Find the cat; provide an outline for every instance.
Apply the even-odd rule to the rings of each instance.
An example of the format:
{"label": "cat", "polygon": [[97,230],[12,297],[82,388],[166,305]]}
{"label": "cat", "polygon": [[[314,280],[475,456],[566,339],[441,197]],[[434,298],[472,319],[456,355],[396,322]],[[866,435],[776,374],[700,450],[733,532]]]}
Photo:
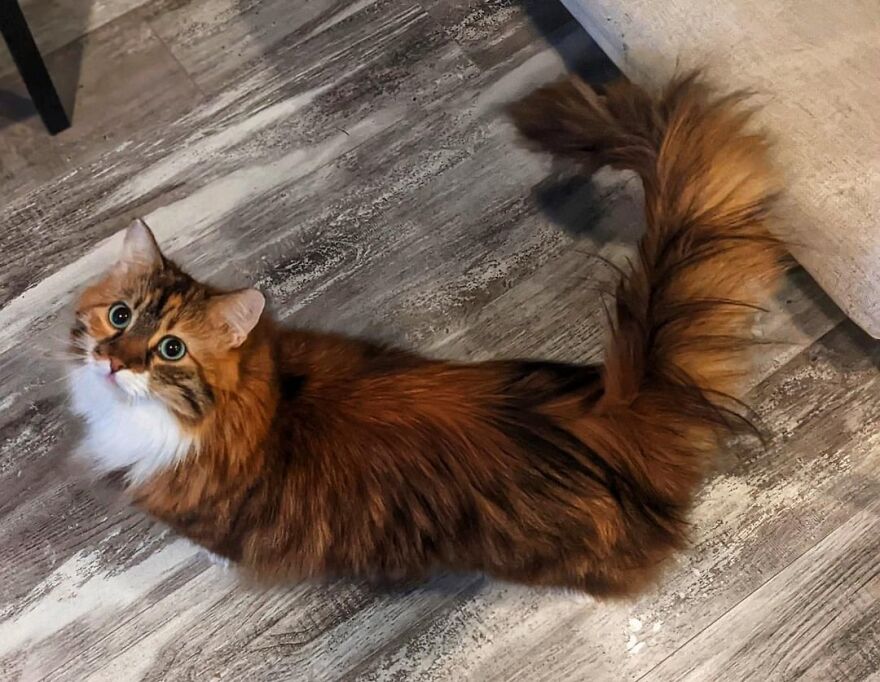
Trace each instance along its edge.
{"label": "cat", "polygon": [[745,427],[734,395],[748,368],[749,331],[757,305],[771,292],[787,266],[785,246],[767,231],[779,183],[769,160],[767,137],[752,131],[739,95],[720,96],[699,74],[673,80],[657,97],[628,82],[613,83],[600,95],[574,76],[540,89],[510,107],[511,117],[526,141],[545,151],[578,161],[588,173],[604,165],[637,171],[644,182],[647,224],[636,258],[619,283],[603,367],[513,359],[471,364],[441,361],[355,339],[281,327],[266,313],[264,295],[253,289],[224,292],[196,281],[163,255],[147,225],[138,220],[127,229],[120,259],[101,280],[85,289],[78,303],[70,344],[81,360],[69,373],[73,408],[86,422],[83,449],[99,472],[123,471],[132,502],[179,533],[258,576],[280,581],[346,576],[380,580],[418,580],[440,570],[480,572],[508,581],[582,591],[600,597],[630,596],[654,582],[667,558],[686,544],[689,509],[706,469],[726,432]]}

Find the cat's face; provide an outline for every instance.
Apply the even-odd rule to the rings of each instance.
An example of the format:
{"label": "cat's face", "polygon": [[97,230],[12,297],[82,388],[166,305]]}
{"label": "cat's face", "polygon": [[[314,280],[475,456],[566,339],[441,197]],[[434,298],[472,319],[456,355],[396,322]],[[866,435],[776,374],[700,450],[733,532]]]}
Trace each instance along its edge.
{"label": "cat's face", "polygon": [[83,361],[71,377],[75,383],[78,375],[94,391],[99,387],[102,395],[130,405],[139,403],[160,404],[182,424],[195,425],[211,412],[218,391],[234,389],[240,356],[239,349],[258,322],[264,303],[262,295],[253,289],[220,294],[198,283],[162,256],[152,234],[144,223],[138,221],[127,230],[122,255],[116,265],[99,281],[84,291],[77,305],[75,323],[71,331],[71,349]]}

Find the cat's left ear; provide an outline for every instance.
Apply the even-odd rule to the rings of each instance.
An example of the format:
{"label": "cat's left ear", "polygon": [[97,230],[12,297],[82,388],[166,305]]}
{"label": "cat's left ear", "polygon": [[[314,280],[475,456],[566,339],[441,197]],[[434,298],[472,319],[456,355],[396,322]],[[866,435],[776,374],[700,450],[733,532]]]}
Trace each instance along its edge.
{"label": "cat's left ear", "polygon": [[265,299],[262,293],[254,289],[246,289],[235,292],[213,296],[209,302],[209,314],[213,321],[226,335],[226,340],[231,347],[237,347],[244,343],[250,333],[258,323],[265,306]]}
{"label": "cat's left ear", "polygon": [[127,229],[125,233],[122,252],[117,262],[117,267],[128,269],[152,269],[159,268],[163,265],[164,260],[155,237],[150,229],[142,219],[136,219]]}

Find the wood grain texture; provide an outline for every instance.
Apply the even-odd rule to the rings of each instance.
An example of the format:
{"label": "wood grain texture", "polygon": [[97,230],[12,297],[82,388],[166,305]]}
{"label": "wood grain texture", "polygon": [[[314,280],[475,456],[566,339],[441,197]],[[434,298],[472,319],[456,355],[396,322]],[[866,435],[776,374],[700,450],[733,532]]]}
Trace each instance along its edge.
{"label": "wood grain texture", "polygon": [[[9,121],[0,130],[0,181],[6,191],[5,199],[9,208],[16,206],[14,198],[27,195],[27,188],[39,192],[55,179],[68,173],[82,174],[90,159],[103,158],[103,164],[112,164],[120,146],[125,147],[133,130],[148,134],[177,119],[201,101],[202,96],[193,82],[138,13],[130,12],[114,21],[108,22],[66,45],[44,55],[49,69],[59,83],[74,84],[75,100],[67,105],[75,125],[60,135],[50,137],[35,113],[17,121]],[[10,74],[0,79],[0,91],[27,99],[27,93],[15,74]],[[12,228],[14,219],[3,222]],[[102,170],[95,166],[92,177]]]}
{"label": "wood grain texture", "polygon": [[421,0],[422,6],[465,51],[481,68],[490,68],[515,55],[526,56],[541,49],[544,43],[572,23],[572,17],[560,3],[535,0]]}
{"label": "wood grain texture", "polygon": [[[229,90],[196,107],[170,124],[133,130],[129,139],[76,168],[76,178],[59,186],[50,197],[44,197],[42,186],[20,192],[1,209],[0,220],[6,226],[0,237],[0,300],[7,302],[37,278],[53,273],[117,230],[121,221],[136,213],[146,214],[161,203],[167,209],[152,221],[165,238],[191,224],[187,211],[167,210],[173,199],[186,195],[190,207],[202,203],[197,223],[204,229],[231,213],[235,206],[313,171],[391,124],[438,106],[449,92],[476,72],[456,47],[441,40],[427,17],[403,2],[396,2],[377,24],[375,13],[365,13],[357,30],[372,34],[372,41],[351,42],[346,35],[317,35],[312,64],[288,70],[280,82],[276,73],[247,67]],[[394,67],[397,57],[389,47],[401,43],[420,47],[414,55],[424,60],[425,69],[410,70]],[[64,224],[66,229],[53,232],[52,238],[35,245],[30,238],[33,223]],[[220,201],[205,199],[216,194]]]}
{"label": "wood grain texture", "polygon": [[832,4],[818,0],[777,3],[741,0],[717,7],[695,0],[619,2],[615,0],[563,0],[623,73],[642,83],[661,83],[682,66],[709,65],[716,76],[733,86],[759,90],[763,106],[762,119],[771,130],[780,131],[779,150],[782,165],[789,173],[789,226],[800,242],[795,254],[838,304],[875,338],[880,338],[880,240],[875,226],[880,212],[880,179],[876,151],[880,146],[880,105],[875,95],[880,89],[880,5],[873,0],[844,0]]}
{"label": "wood grain texture", "polygon": [[[693,545],[654,592],[628,604],[608,604],[490,582],[479,576],[439,576],[428,584],[387,593],[350,582],[263,590],[212,564],[198,549],[124,506],[108,486],[94,483],[68,463],[77,430],[67,415],[60,367],[53,357],[68,324],[72,293],[111,260],[127,218],[143,213],[169,252],[197,275],[225,285],[255,284],[267,293],[276,314],[293,324],[362,334],[445,357],[539,356],[572,361],[601,359],[602,296],[614,283],[614,273],[592,254],[623,261],[642,228],[640,187],[628,176],[604,171],[591,180],[555,175],[548,161],[520,149],[498,107],[578,62],[599,72],[607,68],[581,30],[564,25],[550,47],[524,14],[498,2],[479,20],[514,37],[479,58],[460,36],[462,2],[419,4],[394,0],[298,3],[155,0],[87,34],[90,48],[108,59],[85,60],[82,77],[91,92],[79,142],[70,141],[64,161],[35,149],[33,138],[0,134],[0,148],[18,153],[19,169],[0,186],[0,386],[0,680],[511,679],[673,679],[680,673],[717,679],[744,652],[737,675],[778,660],[779,679],[789,679],[806,663],[819,679],[863,679],[877,670],[876,600],[880,584],[869,562],[878,485],[880,400],[877,347],[855,330],[803,272],[794,272],[755,331],[786,343],[761,348],[750,398],[769,433],[769,444],[737,443],[719,462],[696,511]],[[129,63],[125,84],[101,75],[112,58]],[[105,121],[116,121],[113,140],[99,136]],[[226,42],[242,50],[217,58]],[[132,100],[101,89],[127,88]]]}
{"label": "wood grain texture", "polygon": [[880,669],[880,599],[866,587],[880,575],[877,557],[880,547],[880,525],[877,498],[779,573],[655,669],[652,674],[659,679],[690,680],[717,679],[722,676],[765,679],[856,680],[865,678]]}
{"label": "wood grain texture", "polygon": [[[19,0],[21,6],[36,41],[44,55],[73,42],[145,4],[148,0]],[[15,72],[15,66],[5,47],[0,52],[0,76]],[[53,71],[53,79],[57,75]]]}

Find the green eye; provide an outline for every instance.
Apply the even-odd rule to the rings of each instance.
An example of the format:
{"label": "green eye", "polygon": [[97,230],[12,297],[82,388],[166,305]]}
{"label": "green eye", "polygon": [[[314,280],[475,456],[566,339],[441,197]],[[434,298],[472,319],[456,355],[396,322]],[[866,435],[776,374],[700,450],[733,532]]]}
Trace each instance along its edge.
{"label": "green eye", "polygon": [[110,323],[114,328],[122,330],[128,326],[132,317],[132,313],[130,308],[125,303],[117,302],[112,305],[109,310],[108,317]]}
{"label": "green eye", "polygon": [[160,355],[163,359],[170,361],[176,361],[182,359],[186,353],[186,346],[182,340],[174,336],[165,336],[160,341],[157,348]]}

